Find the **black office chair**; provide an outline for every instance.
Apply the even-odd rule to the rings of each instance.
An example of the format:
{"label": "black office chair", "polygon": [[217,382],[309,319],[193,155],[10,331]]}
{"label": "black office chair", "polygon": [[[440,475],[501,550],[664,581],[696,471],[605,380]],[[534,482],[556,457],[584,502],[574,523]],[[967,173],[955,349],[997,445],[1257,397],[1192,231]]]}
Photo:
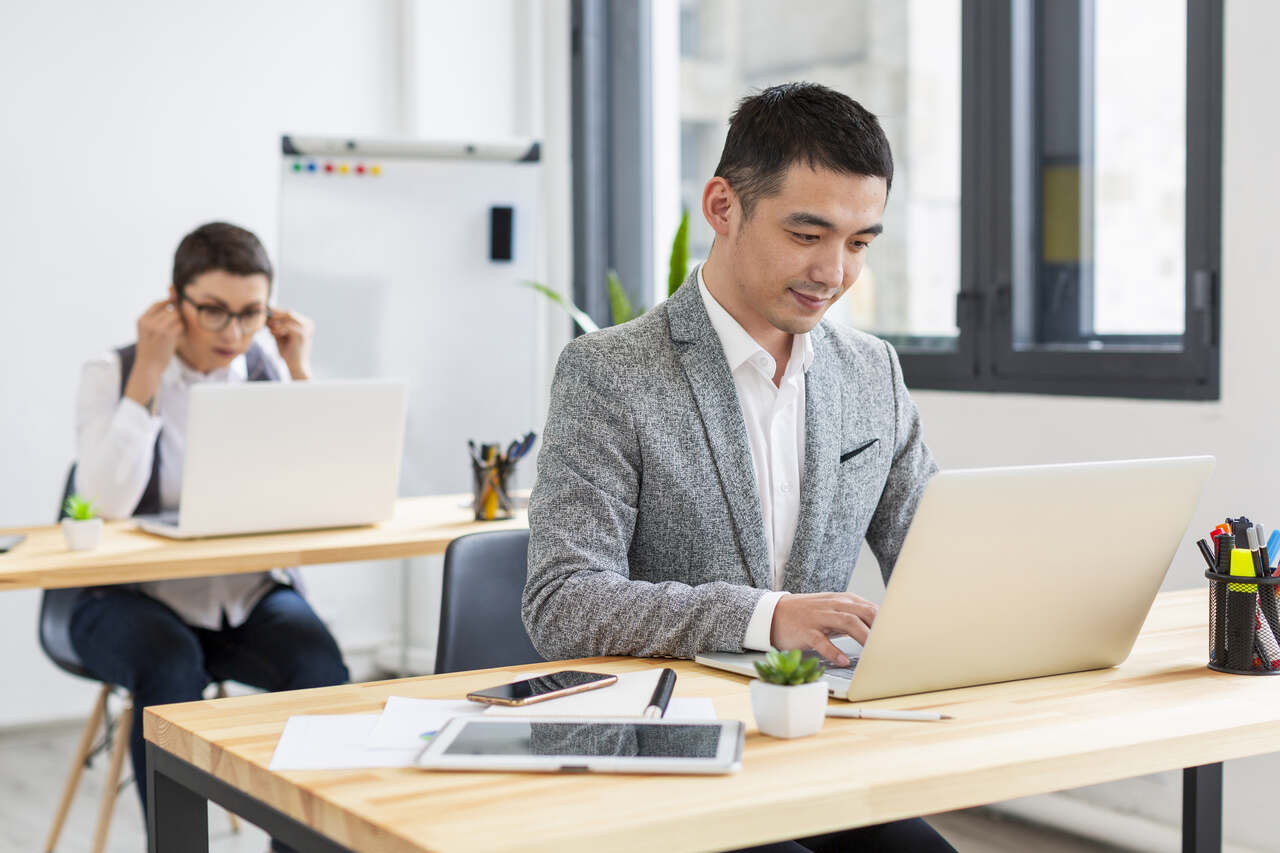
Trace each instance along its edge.
{"label": "black office chair", "polygon": [[442,673],[543,662],[525,630],[521,616],[521,597],[527,573],[528,530],[513,530],[478,533],[459,537],[451,542],[445,554],[442,595],[435,672]]}

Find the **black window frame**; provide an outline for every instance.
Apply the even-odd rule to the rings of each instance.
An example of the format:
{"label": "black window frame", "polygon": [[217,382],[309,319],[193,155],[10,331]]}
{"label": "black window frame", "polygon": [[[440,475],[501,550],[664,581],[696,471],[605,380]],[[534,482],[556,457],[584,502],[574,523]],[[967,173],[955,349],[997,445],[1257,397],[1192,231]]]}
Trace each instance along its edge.
{"label": "black window frame", "polygon": [[1015,121],[1015,109],[1025,118],[1035,91],[1033,55],[1039,0],[965,0],[962,13],[961,244],[960,290],[956,299],[957,337],[884,336],[898,348],[906,381],[911,388],[1159,399],[1214,400],[1219,399],[1220,315],[1223,5],[1221,0],[1187,0],[1185,260],[1185,330],[1182,336],[1085,335],[1076,341],[1020,348],[1014,342],[1014,287],[1030,285],[1036,277],[1015,276],[1016,266],[1037,249],[1038,222],[1032,205],[1015,197],[1015,172],[1027,168],[1028,146],[1036,142]]}
{"label": "black window frame", "polygon": [[[1039,227],[1034,202],[1014,198],[1015,170],[1026,167],[1028,146],[1038,141],[1022,120],[1033,106],[1036,14],[1041,3],[1066,0],[962,0],[960,288],[955,298],[957,335],[944,337],[880,334],[897,347],[908,386],[916,389],[1188,400],[1219,400],[1223,37],[1223,0],[1187,0],[1186,147],[1184,334],[1125,336],[1091,334],[1055,344],[1018,348],[1013,335],[1014,286],[1033,285],[1038,276],[1016,278],[1016,265],[1035,253]],[[607,295],[602,285],[606,269],[617,269],[632,301],[647,302],[646,283],[652,281],[652,180],[651,157],[650,0],[571,0],[572,32],[574,229],[574,298],[601,325],[609,324]]]}

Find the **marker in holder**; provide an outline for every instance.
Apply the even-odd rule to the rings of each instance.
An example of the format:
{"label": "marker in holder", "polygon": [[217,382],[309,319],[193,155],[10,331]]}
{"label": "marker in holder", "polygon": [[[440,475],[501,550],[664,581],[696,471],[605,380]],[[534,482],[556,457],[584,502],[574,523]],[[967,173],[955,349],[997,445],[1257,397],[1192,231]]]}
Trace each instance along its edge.
{"label": "marker in holder", "polygon": [[1229,571],[1206,571],[1205,576],[1210,582],[1209,668],[1219,672],[1256,675],[1280,675],[1280,643],[1263,613],[1276,606],[1280,587],[1280,575],[1260,578],[1254,574],[1249,550],[1233,549]]}

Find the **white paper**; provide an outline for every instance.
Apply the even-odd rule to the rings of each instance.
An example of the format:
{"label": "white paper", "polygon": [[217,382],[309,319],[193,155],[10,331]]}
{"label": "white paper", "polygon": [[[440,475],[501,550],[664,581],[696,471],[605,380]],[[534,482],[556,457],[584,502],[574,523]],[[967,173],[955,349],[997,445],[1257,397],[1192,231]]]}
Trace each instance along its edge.
{"label": "white paper", "polygon": [[387,700],[383,711],[373,728],[367,744],[374,749],[395,749],[422,748],[432,734],[439,730],[451,717],[479,714],[488,706],[464,700],[437,700],[390,696]]}
{"label": "white paper", "polygon": [[376,749],[369,746],[369,737],[380,715],[374,714],[350,715],[310,715],[290,717],[278,742],[269,767],[272,771],[326,769],[350,769],[380,767],[410,767],[423,747],[393,749]]}
{"label": "white paper", "polygon": [[717,716],[713,702],[710,698],[700,697],[689,697],[681,698],[673,697],[669,703],[663,718],[669,720],[673,719],[692,720],[716,720]]}

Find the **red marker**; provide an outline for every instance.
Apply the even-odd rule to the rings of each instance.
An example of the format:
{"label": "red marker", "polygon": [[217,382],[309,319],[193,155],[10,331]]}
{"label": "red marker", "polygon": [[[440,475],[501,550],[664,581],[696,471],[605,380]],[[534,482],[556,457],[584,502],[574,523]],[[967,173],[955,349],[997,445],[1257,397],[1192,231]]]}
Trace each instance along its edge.
{"label": "red marker", "polygon": [[363,164],[357,164],[354,171],[358,174],[364,174],[365,168]]}
{"label": "red marker", "polygon": [[324,171],[327,173],[331,173],[334,171],[334,167],[332,163],[326,163],[324,166]]}

